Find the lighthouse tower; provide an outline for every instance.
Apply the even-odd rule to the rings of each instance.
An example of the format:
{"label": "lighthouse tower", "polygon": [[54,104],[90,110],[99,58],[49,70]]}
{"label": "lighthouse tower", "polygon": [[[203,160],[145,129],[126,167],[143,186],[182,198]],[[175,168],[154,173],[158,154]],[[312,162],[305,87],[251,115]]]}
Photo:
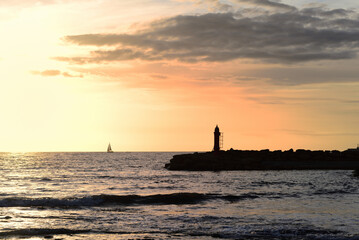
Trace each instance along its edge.
{"label": "lighthouse tower", "polygon": [[214,133],[214,144],[213,151],[215,152],[219,152],[220,150],[220,138],[221,134],[219,130],[218,125],[216,125]]}

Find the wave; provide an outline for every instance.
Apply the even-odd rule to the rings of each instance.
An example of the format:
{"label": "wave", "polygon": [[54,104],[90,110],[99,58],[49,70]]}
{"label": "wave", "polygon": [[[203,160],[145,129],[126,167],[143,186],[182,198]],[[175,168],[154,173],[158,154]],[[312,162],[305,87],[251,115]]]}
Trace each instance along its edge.
{"label": "wave", "polygon": [[261,180],[263,181],[256,181],[251,183],[252,186],[259,186],[259,187],[263,186],[280,185],[278,186],[282,185],[290,187],[298,185],[299,184],[294,182],[280,181],[267,181]]}
{"label": "wave", "polygon": [[87,233],[91,231],[89,230],[76,230],[61,228],[56,229],[40,228],[34,228],[32,229],[20,229],[1,232],[0,233],[0,237],[22,236],[36,236],[49,235],[66,234],[64,235],[76,234]]}
{"label": "wave", "polygon": [[[27,237],[37,237],[54,238],[54,235],[64,235],[87,234],[90,236],[93,234],[108,234],[123,235],[130,234],[133,236],[138,234],[142,236],[141,239],[157,239],[160,235],[164,238],[168,239],[172,236],[181,237],[192,237],[207,237],[219,239],[257,240],[262,239],[291,239],[299,240],[304,239],[327,240],[359,240],[359,235],[351,235],[341,231],[335,230],[323,229],[307,228],[303,228],[295,229],[286,228],[278,229],[270,229],[254,230],[250,232],[244,230],[239,232],[231,229],[235,231],[217,231],[185,230],[155,231],[107,231],[88,229],[78,229],[56,228],[41,228],[19,229],[11,230],[0,232],[0,238],[18,237],[22,238]],[[155,238],[148,237],[154,234]]]}
{"label": "wave", "polygon": [[160,194],[143,196],[137,195],[104,195],[106,194],[81,197],[63,198],[32,198],[12,197],[0,199],[0,207],[46,207],[61,208],[92,207],[110,205],[133,205],[178,204],[195,204],[210,200],[222,200],[232,202],[234,202],[242,200],[258,198],[258,196],[253,194],[245,194],[237,196],[233,195],[205,194],[201,193],[174,193],[170,194]]}
{"label": "wave", "polygon": [[340,195],[347,194],[351,194],[355,193],[356,189],[351,190],[337,189],[321,189],[316,191],[315,190],[314,195],[327,195],[336,194]]}

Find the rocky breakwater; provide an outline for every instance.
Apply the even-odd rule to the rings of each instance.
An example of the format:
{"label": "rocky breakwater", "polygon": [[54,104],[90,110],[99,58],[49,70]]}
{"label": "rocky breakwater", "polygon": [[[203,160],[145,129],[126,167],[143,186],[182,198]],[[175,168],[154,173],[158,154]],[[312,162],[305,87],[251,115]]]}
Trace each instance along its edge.
{"label": "rocky breakwater", "polygon": [[345,150],[347,151],[339,151],[335,150],[331,151],[315,151],[299,149],[295,151],[291,149],[286,151],[277,150],[279,151],[262,150],[258,151],[254,150],[234,150],[232,149],[227,151],[211,152],[187,154],[175,155],[165,167],[170,170],[212,171],[229,170],[352,170],[359,169],[359,151]]}

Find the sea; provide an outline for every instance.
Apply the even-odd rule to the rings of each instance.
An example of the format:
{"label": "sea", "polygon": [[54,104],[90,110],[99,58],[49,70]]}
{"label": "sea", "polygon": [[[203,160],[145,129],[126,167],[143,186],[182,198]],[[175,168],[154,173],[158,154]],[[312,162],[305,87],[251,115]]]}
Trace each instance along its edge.
{"label": "sea", "polygon": [[351,171],[219,171],[215,172],[183,171],[168,171],[163,166],[177,153],[167,152],[62,153],[0,153],[0,238],[7,239],[135,239],[139,240],[160,239],[291,239],[340,240],[359,239],[359,178]]}

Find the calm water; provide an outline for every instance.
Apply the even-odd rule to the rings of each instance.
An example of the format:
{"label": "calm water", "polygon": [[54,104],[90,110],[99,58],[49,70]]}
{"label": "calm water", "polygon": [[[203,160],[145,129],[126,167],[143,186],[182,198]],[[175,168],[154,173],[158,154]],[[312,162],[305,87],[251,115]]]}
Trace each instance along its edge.
{"label": "calm water", "polygon": [[267,171],[205,172],[170,172],[163,168],[164,164],[170,160],[174,153],[0,153],[0,238],[20,239],[42,239],[46,238],[61,239],[359,239],[359,178],[354,178],[351,171]]}

